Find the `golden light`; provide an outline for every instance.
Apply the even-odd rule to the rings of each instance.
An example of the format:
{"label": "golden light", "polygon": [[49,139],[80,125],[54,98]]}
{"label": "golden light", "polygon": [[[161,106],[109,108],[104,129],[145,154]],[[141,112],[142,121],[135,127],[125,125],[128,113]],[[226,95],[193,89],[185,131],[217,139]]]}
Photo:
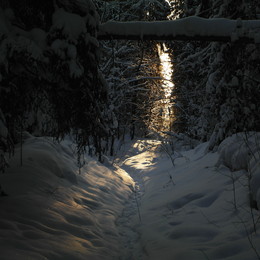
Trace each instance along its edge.
{"label": "golden light", "polygon": [[172,110],[171,95],[174,85],[172,82],[172,73],[173,69],[170,57],[166,46],[163,42],[163,44],[157,44],[158,52],[160,60],[161,66],[160,72],[163,79],[162,84],[163,82],[163,88],[165,97],[162,101],[163,105],[162,104],[163,111],[164,123],[164,127],[168,130],[169,130],[171,122],[172,115],[171,110]]}

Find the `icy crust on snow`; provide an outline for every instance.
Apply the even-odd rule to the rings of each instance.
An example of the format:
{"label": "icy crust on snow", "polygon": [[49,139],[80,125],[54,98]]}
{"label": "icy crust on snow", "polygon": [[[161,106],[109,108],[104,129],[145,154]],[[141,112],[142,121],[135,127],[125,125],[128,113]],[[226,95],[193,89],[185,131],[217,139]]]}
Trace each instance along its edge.
{"label": "icy crust on snow", "polygon": [[66,259],[70,260],[77,259],[113,259],[119,255],[118,236],[114,221],[121,213],[125,201],[131,192],[132,180],[124,171],[112,171],[105,167],[95,160],[85,156],[86,164],[81,170],[81,174],[78,173],[77,163],[71,142],[66,141],[61,144],[56,144],[49,138],[38,138],[30,137],[23,145],[23,165],[20,167],[20,151],[18,147],[14,157],[10,163],[11,167],[5,173],[0,175],[0,182],[8,196],[0,198],[1,209],[0,214],[0,244],[1,260],[46,259]]}
{"label": "icy crust on snow", "polygon": [[247,20],[243,21],[239,20],[232,20],[223,18],[213,19],[207,19],[194,16],[170,21],[142,22],[141,21],[125,22],[110,21],[100,25],[99,36],[106,35],[136,36],[141,38],[145,36],[156,35],[157,37],[168,36],[188,36],[186,37],[200,36],[229,37],[233,41],[234,41],[242,37],[248,37],[258,42],[260,31],[260,20]]}

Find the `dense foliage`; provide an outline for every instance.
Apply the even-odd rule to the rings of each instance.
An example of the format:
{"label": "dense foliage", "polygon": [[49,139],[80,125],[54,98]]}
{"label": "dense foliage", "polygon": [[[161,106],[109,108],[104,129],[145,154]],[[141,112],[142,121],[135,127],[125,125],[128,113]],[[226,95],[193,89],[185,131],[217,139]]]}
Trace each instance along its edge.
{"label": "dense foliage", "polygon": [[[116,42],[101,42],[101,49],[102,59],[99,67],[99,44],[96,39],[96,35],[100,17],[102,22],[112,19],[125,21],[166,19],[169,6],[164,2],[155,0],[147,2],[139,0],[119,1],[94,1],[88,0],[66,1],[61,0],[51,1],[0,0],[0,19],[1,17],[0,38],[1,51],[0,56],[0,124],[1,128],[0,137],[0,169],[4,169],[7,164],[6,154],[11,154],[16,143],[23,143],[23,132],[27,131],[35,135],[48,135],[59,139],[71,133],[77,144],[79,157],[86,146],[95,151],[100,157],[103,152],[109,151],[112,155],[114,140],[130,133],[133,138],[136,134],[146,135],[150,127],[159,127],[160,123],[159,111],[155,104],[162,95],[162,91],[159,80],[154,78],[159,75],[159,60],[155,43],[132,42],[128,41]],[[106,82],[98,68],[100,67]]]}
{"label": "dense foliage", "polygon": [[[162,124],[158,101],[163,97],[163,92],[159,78],[159,60],[157,46],[155,42],[138,42],[125,40],[123,41],[114,41],[104,41],[100,42],[103,51],[101,67],[109,86],[109,91],[110,113],[114,126],[113,134],[119,138],[123,138],[125,134],[130,134],[132,138],[137,135],[146,136],[151,129],[158,130]],[[157,1],[130,0],[126,1],[111,1],[107,2],[101,1],[96,1],[102,22],[110,20],[120,21],[151,20],[160,20],[167,19],[167,14],[169,14],[169,5],[164,1]]]}
{"label": "dense foliage", "polygon": [[[66,1],[62,0],[50,1],[0,0],[0,7],[0,165],[2,171],[7,164],[6,154],[12,154],[15,143],[22,142],[24,130],[37,135],[49,135],[59,139],[70,133],[74,136],[80,154],[87,146],[101,156],[102,152],[107,151],[113,152],[114,138],[122,138],[125,134],[146,136],[150,130],[160,131],[163,124],[160,107],[160,101],[164,96],[159,78],[159,62],[157,42],[111,41],[97,42],[96,37],[99,21],[104,22],[110,20],[124,21],[143,20],[164,20],[170,15],[169,2],[156,0],[148,1],[140,0],[114,1],[88,0]],[[175,117],[173,128],[175,132],[183,132],[194,138],[204,141],[210,140],[211,149],[229,135],[241,131],[260,130],[260,112],[258,104],[260,89],[259,44],[227,43],[175,42],[170,45],[173,53],[174,69],[173,79],[175,86],[173,93]],[[241,1],[227,0],[195,1],[176,0],[170,1],[173,19],[195,15],[207,18],[224,17],[238,20],[238,30],[244,30],[240,19],[256,19],[260,7],[258,2],[253,0]]]}
{"label": "dense foliage", "polygon": [[[172,44],[172,48],[174,64],[174,71],[173,78],[175,85],[174,95],[176,104],[175,105],[176,120],[174,123],[174,129],[178,132],[186,132],[189,136],[203,141],[210,140],[210,147],[211,149],[229,135],[242,131],[260,131],[260,109],[258,105],[260,98],[260,67],[259,63],[260,57],[260,49],[259,44],[227,43],[220,43],[182,42]],[[260,11],[260,5],[259,1],[250,0],[242,1],[233,1],[235,0],[221,1],[212,0],[210,1],[172,1],[175,13],[175,17],[184,17],[194,15],[201,16],[207,18],[224,18],[238,19],[238,30],[243,30],[243,27],[239,19],[257,19],[257,15]]]}
{"label": "dense foliage", "polygon": [[106,88],[98,68],[98,43],[95,37],[99,21],[98,15],[92,2],[88,0],[84,1],[38,1],[12,0],[10,1],[1,1],[0,16],[1,21],[0,26],[0,122],[1,129],[0,136],[0,145],[1,155],[0,168],[3,169],[6,163],[3,152],[12,152],[15,143],[22,142],[22,132],[26,130],[34,134],[43,135],[49,135],[57,138],[61,138],[72,132],[76,140],[79,152],[88,144],[93,144],[100,155],[101,151],[101,140],[107,133],[103,110],[107,97]]}

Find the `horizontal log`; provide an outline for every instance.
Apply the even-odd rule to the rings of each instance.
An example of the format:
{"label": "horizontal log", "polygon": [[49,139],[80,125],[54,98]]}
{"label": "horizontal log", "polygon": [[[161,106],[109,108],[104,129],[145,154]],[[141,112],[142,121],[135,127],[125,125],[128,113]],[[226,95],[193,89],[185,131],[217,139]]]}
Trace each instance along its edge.
{"label": "horizontal log", "polygon": [[233,20],[221,18],[217,19],[208,19],[197,17],[186,17],[188,18],[178,19],[171,21],[163,21],[145,22],[141,21],[123,22],[110,21],[100,25],[98,36],[98,40],[109,40],[113,39],[132,40],[160,40],[167,41],[171,40],[194,41],[208,41],[231,42],[249,42],[260,43],[260,20]]}

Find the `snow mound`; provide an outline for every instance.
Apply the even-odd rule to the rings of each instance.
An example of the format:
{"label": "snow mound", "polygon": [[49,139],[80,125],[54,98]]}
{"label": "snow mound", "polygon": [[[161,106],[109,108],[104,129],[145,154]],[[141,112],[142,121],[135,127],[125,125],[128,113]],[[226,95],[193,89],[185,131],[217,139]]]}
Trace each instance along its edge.
{"label": "snow mound", "polygon": [[[113,259],[119,255],[118,235],[115,223],[116,218],[120,215],[125,201],[132,192],[133,181],[124,171],[112,171],[102,165],[94,159],[86,156],[85,159],[87,163],[81,170],[81,174],[78,174],[77,161],[74,155],[73,146],[70,141],[65,141],[60,144],[56,143],[50,138],[39,138],[29,137],[24,143],[22,149],[17,148],[15,155],[11,160],[10,167],[5,174],[0,174],[0,182],[8,196],[0,198],[0,242],[1,260],[46,259],[66,259],[70,260],[77,259]],[[22,155],[22,167],[20,163],[20,155]]]}
{"label": "snow mound", "polygon": [[224,165],[231,169],[233,171],[237,171],[243,169],[247,171],[248,178],[250,187],[249,188],[249,192],[252,197],[251,199],[255,200],[260,209],[260,133],[251,132],[249,133],[241,133],[233,135],[222,142],[219,147],[218,150],[220,157],[217,163],[217,166]]}
{"label": "snow mound", "polygon": [[73,41],[74,39],[78,39],[79,35],[87,32],[85,18],[80,16],[76,14],[66,12],[66,11],[61,8],[60,7],[53,15],[53,28],[51,29],[60,29],[63,31],[63,35],[66,35],[69,40]]}
{"label": "snow mound", "polygon": [[231,136],[223,141],[220,145],[218,149],[220,156],[218,163],[218,165],[223,164],[228,167],[232,170],[238,170],[243,169],[248,170],[250,166],[252,158],[255,157],[260,150],[260,133],[249,133],[247,134],[243,133],[239,133]]}

